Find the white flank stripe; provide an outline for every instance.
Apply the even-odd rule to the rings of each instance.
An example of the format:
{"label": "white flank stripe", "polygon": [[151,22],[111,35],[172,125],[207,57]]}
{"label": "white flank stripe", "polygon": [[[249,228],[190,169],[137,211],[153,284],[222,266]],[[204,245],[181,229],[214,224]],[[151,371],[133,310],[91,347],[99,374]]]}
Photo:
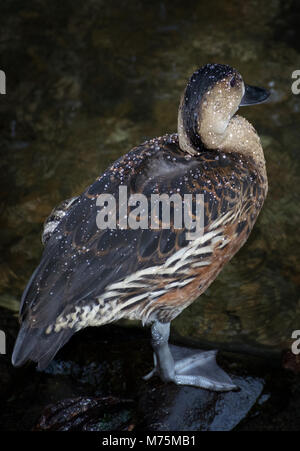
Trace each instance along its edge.
{"label": "white flank stripe", "polygon": [[155,291],[157,292],[152,292],[150,295],[151,298],[160,296],[164,294],[166,294],[167,291],[164,289],[165,290]]}
{"label": "white flank stripe", "polygon": [[125,280],[117,283],[115,283],[109,286],[109,288],[113,290],[117,289],[132,288],[141,288],[145,286],[145,284],[143,283],[139,283],[134,281],[130,282],[130,281],[126,283],[126,278]]}
{"label": "white flank stripe", "polygon": [[[219,218],[219,219],[212,223],[208,230],[210,230],[214,229],[220,225],[223,224],[227,223],[231,218],[232,217],[234,216],[231,211],[229,211],[224,215]],[[229,218],[230,214],[232,216]]]}
{"label": "white flank stripe", "polygon": [[213,245],[214,245],[220,241],[224,240],[223,239],[223,236],[216,236],[216,237],[211,240],[213,241],[211,241]]}
{"label": "white flank stripe", "polygon": [[167,267],[175,261],[181,258],[182,255],[186,253],[187,247],[183,248],[178,251],[170,257],[167,260],[164,265],[166,267]]}
{"label": "white flank stripe", "polygon": [[207,253],[212,253],[213,251],[213,247],[211,246],[207,246],[205,247],[201,247],[201,248],[194,251],[194,255],[199,255]]}
{"label": "white flank stripe", "polygon": [[190,278],[180,282],[175,281],[175,282],[167,284],[166,287],[167,288],[169,289],[178,287],[182,287],[186,285],[194,280],[194,277]]}
{"label": "white flank stripe", "polygon": [[211,264],[211,262],[209,261],[204,261],[200,262],[197,262],[193,264],[192,263],[192,267],[195,267],[193,268],[198,267],[207,266]]}
{"label": "white flank stripe", "polygon": [[231,241],[229,239],[225,239],[219,246],[219,249],[222,249],[225,245],[229,243]]}
{"label": "white flank stripe", "polygon": [[109,298],[112,297],[116,297],[122,295],[122,293],[115,291],[106,291],[105,293],[98,298],[98,300],[103,299]]}

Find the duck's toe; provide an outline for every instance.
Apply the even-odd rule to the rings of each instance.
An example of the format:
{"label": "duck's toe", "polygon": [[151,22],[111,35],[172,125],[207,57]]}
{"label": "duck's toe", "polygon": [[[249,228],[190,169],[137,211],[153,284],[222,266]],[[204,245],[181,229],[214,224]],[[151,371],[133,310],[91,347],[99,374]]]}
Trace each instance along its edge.
{"label": "duck's toe", "polygon": [[[216,361],[216,357],[217,351],[203,351],[170,345],[169,345],[174,361],[174,375],[171,381],[178,385],[187,385],[219,392],[237,390],[238,388],[227,373],[220,368]],[[148,380],[155,375],[160,375],[160,371],[157,365],[157,359],[154,353],[154,369],[144,377],[144,380]]]}
{"label": "duck's toe", "polygon": [[228,374],[220,368],[216,361],[216,357],[217,351],[213,350],[209,351],[203,351],[173,346],[169,346],[175,362],[175,378],[174,382],[179,385],[189,385],[215,391],[226,391],[237,390],[238,388],[233,382]]}

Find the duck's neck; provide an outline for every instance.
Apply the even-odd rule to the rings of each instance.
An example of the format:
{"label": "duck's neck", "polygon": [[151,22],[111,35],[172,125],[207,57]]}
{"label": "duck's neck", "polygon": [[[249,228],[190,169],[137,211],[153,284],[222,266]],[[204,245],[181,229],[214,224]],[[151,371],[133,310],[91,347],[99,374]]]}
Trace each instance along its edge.
{"label": "duck's neck", "polygon": [[[184,93],[181,99],[178,115],[178,129],[179,147],[185,152],[191,155],[195,155],[199,153],[204,146],[199,135],[198,139],[196,135],[192,130],[197,127],[197,122],[196,117],[194,117],[194,112],[188,111],[184,105],[184,101],[185,93]],[[189,121],[191,115],[193,116]],[[193,140],[192,137],[192,133],[193,135]]]}
{"label": "duck's neck", "polygon": [[238,153],[253,160],[257,169],[263,178],[267,181],[266,167],[264,154],[260,139],[253,126],[244,118],[236,114],[230,121],[228,125],[221,141],[218,146],[219,149],[225,152],[231,152]]}
{"label": "duck's neck", "polygon": [[263,178],[267,180],[266,168],[264,155],[260,140],[253,126],[244,118],[238,115],[233,116],[229,121],[217,121],[218,127],[213,127],[211,121],[206,121],[200,118],[198,125],[200,140],[199,147],[195,147],[191,141],[185,128],[182,116],[182,111],[180,107],[178,118],[178,127],[179,145],[182,150],[192,155],[198,154],[202,144],[207,149],[218,149],[230,153],[238,153],[246,157],[253,159],[255,165]]}

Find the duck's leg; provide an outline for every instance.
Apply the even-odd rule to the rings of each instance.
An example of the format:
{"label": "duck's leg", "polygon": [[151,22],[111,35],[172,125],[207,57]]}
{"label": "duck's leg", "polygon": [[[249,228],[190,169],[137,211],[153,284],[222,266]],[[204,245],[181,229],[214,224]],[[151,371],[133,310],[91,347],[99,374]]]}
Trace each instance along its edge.
{"label": "duck's leg", "polygon": [[216,363],[216,355],[217,351],[194,351],[186,348],[182,348],[175,346],[169,347],[168,343],[170,328],[170,323],[161,323],[157,321],[152,326],[152,344],[154,352],[154,368],[149,374],[144,377],[145,381],[149,379],[155,374],[159,375],[163,381],[167,382],[171,381],[179,385],[189,385],[203,388],[215,391],[228,391],[238,389],[233,383],[231,379]]}

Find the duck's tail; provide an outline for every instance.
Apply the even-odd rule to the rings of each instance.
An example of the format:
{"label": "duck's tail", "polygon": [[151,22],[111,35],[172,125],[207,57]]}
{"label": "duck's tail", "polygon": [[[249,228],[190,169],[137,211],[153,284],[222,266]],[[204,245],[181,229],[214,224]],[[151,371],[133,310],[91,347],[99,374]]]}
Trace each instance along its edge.
{"label": "duck's tail", "polygon": [[38,369],[42,370],[45,369],[61,347],[69,340],[75,331],[71,329],[64,329],[57,333],[52,333],[48,335],[45,333],[44,329],[29,327],[28,323],[24,321],[20,329],[14,348],[12,356],[12,364],[15,366],[22,366],[26,361],[31,360],[38,363]]}

